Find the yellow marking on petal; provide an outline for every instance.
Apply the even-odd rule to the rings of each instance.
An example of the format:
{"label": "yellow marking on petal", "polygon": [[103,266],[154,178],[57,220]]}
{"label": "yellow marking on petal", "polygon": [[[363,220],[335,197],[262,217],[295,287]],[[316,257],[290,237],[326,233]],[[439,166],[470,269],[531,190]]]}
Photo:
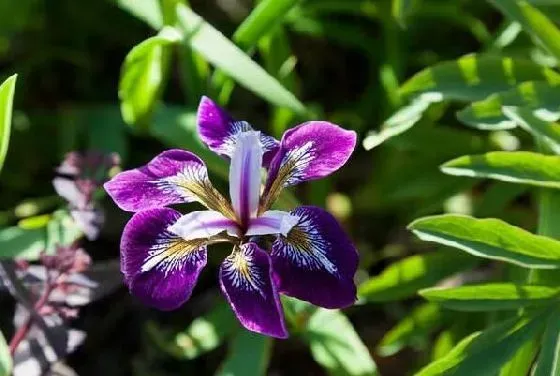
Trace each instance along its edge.
{"label": "yellow marking on petal", "polygon": [[150,270],[158,265],[163,265],[165,270],[170,270],[176,265],[178,261],[189,256],[193,252],[197,250],[207,242],[207,239],[195,239],[188,241],[180,239],[175,239],[159,244],[152,247],[151,253],[142,266],[142,271],[145,272]]}
{"label": "yellow marking on petal", "polygon": [[272,183],[266,195],[263,199],[260,206],[259,215],[270,209],[272,205],[278,198],[285,184],[290,177],[290,175],[295,167],[297,162],[293,159],[289,158],[280,168],[276,177],[276,178]]}
{"label": "yellow marking on petal", "polygon": [[183,176],[182,176],[174,182],[178,187],[179,189],[184,190],[183,194],[186,195],[195,196],[197,200],[207,207],[208,209],[217,211],[229,218],[235,220],[236,216],[231,205],[211,183],[208,179],[194,180],[190,180]]}

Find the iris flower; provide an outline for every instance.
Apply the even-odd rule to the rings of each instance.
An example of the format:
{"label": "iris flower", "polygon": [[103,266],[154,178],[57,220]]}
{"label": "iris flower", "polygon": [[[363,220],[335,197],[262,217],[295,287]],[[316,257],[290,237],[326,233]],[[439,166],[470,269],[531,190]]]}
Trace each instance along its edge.
{"label": "iris flower", "polygon": [[[249,330],[279,338],[288,337],[278,294],[284,294],[326,308],[341,308],[354,304],[356,289],[353,279],[358,263],[357,251],[333,216],[319,207],[301,206],[289,212],[270,209],[283,188],[327,176],[345,164],[355,147],[356,135],[334,124],[322,121],[309,121],[287,131],[280,141],[255,130],[246,121],[236,121],[210,99],[203,96],[198,109],[197,124],[200,137],[209,149],[230,160],[229,181],[230,202],[211,184],[204,162],[191,152],[175,149],[162,152],[143,167],[122,172],[105,184],[105,189],[121,209],[135,213],[125,227],[121,241],[121,270],[131,293],[144,303],[162,310],[175,310],[190,298],[199,275],[207,262],[207,246],[218,242],[231,242],[234,248],[220,266],[219,279],[222,291],[242,325]],[[208,209],[182,214],[165,206],[197,201]],[[273,239],[268,250],[263,249],[261,236]],[[261,167],[268,169],[263,189],[261,182]]]}

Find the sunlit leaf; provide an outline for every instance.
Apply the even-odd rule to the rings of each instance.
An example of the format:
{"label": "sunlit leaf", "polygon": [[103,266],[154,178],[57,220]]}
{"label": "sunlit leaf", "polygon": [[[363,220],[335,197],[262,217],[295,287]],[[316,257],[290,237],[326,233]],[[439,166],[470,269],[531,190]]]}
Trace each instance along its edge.
{"label": "sunlit leaf", "polygon": [[494,93],[508,90],[526,81],[532,81],[559,82],[560,76],[556,72],[539,66],[531,61],[491,55],[481,55],[471,54],[454,61],[449,61],[437,64],[418,73],[404,83],[400,89],[400,96],[404,98],[410,98],[410,104],[402,108],[381,126],[381,131],[370,134],[364,141],[364,148],[371,149],[382,142],[407,130],[420,120],[423,114],[432,104],[446,100],[471,101],[481,100]]}
{"label": "sunlit leaf", "polygon": [[518,285],[511,283],[493,283],[489,284],[464,286],[449,288],[431,288],[422,290],[418,293],[430,301],[437,303],[447,308],[462,311],[480,311],[503,310],[512,310],[528,306],[549,303],[559,295],[560,289],[552,287],[527,285]]}
{"label": "sunlit leaf", "polygon": [[266,35],[270,30],[283,21],[285,14],[297,4],[301,0],[264,0],[259,2],[256,6],[237,29],[232,38],[235,43],[243,49],[249,48],[255,45],[259,39]]}
{"label": "sunlit leaf", "polygon": [[228,354],[225,361],[216,374],[219,376],[235,376],[239,375],[250,376],[260,376],[266,374],[271,353],[272,339],[268,337],[243,329],[239,329],[233,338],[230,344]]}
{"label": "sunlit leaf", "polygon": [[15,86],[17,75],[13,75],[4,81],[0,86],[0,172],[1,172],[7,153],[10,139],[12,115],[14,93],[15,91]]}
{"label": "sunlit leaf", "polygon": [[8,345],[2,333],[0,331],[0,376],[9,376],[12,371],[12,358],[9,351]]}
{"label": "sunlit leaf", "polygon": [[552,82],[538,81],[525,82],[510,90],[494,94],[487,98],[473,103],[457,113],[457,118],[464,123],[470,126],[480,129],[489,130],[510,129],[515,127],[516,123],[503,113],[502,108],[505,106],[526,107],[532,110],[536,114],[543,114],[543,116],[554,116],[555,112],[560,119],[560,82],[553,78]]}
{"label": "sunlit leaf", "polygon": [[560,320],[558,320],[558,311],[557,313],[550,316],[546,324],[546,328],[542,340],[542,345],[532,376],[556,376],[560,375]]}
{"label": "sunlit leaf", "polygon": [[524,0],[488,0],[493,4],[511,19],[521,24],[524,30],[539,42],[553,55],[560,60],[560,31],[548,17],[540,11]]}
{"label": "sunlit leaf", "polygon": [[169,61],[169,46],[179,41],[181,37],[175,30],[170,28],[162,30],[159,34],[144,41],[133,48],[126,57],[121,72],[121,76],[119,84],[119,97],[121,101],[121,112],[126,123],[146,128],[149,122],[155,106],[162,92],[168,69]]}
{"label": "sunlit leaf", "polygon": [[544,326],[543,318],[542,315],[534,317],[523,317],[511,319],[491,327],[483,332],[475,333],[464,339],[445,356],[428,365],[416,374],[416,376],[452,375],[457,376],[493,376],[497,374],[502,366],[512,357],[519,348],[532,338],[538,335]]}
{"label": "sunlit leaf", "polygon": [[497,219],[480,219],[459,215],[448,214],[421,218],[411,223],[409,227],[421,240],[433,242],[460,249],[476,256],[504,261],[526,267],[546,269],[560,268],[560,242],[544,236],[536,235]]}
{"label": "sunlit leaf", "polygon": [[337,310],[329,310],[320,308],[310,317],[307,326],[302,334],[310,346],[312,355],[316,362],[325,368],[329,374],[339,376],[368,376],[378,375],[377,369],[367,348],[363,343],[346,316],[341,312]]}
{"label": "sunlit leaf", "polygon": [[389,331],[385,334],[378,346],[378,352],[383,356],[389,356],[399,351],[406,346],[413,345],[418,341],[424,340],[433,332],[445,324],[445,315],[441,308],[436,304],[426,303],[415,308],[412,312],[399,322]]}
{"label": "sunlit leaf", "polygon": [[367,301],[373,301],[378,302],[398,300],[415,295],[418,290],[431,286],[448,276],[463,270],[473,267],[478,261],[476,258],[443,250],[437,252],[421,255],[414,255],[395,262],[390,265],[379,275],[371,278],[360,285],[358,292],[359,296]]}
{"label": "sunlit leaf", "polygon": [[201,54],[209,62],[222,70],[241,85],[275,105],[292,109],[295,113],[304,114],[306,109],[299,100],[234,44],[221,33],[186,6],[179,4],[177,8],[178,23],[184,35],[184,41],[194,50]]}
{"label": "sunlit leaf", "polygon": [[[560,116],[560,112],[553,115],[554,117],[547,120],[543,120],[542,115],[539,118],[537,111],[528,108],[520,107],[511,107],[507,106],[502,108],[505,115],[510,119],[515,122],[521,127],[536,137],[536,139],[542,140],[555,154],[560,154],[560,124],[559,124],[550,120],[557,120]],[[549,112],[547,116],[552,115]]]}
{"label": "sunlit leaf", "polygon": [[491,152],[481,155],[463,156],[447,162],[441,166],[441,170],[445,173],[452,175],[494,179],[508,182],[525,184],[544,187],[560,189],[560,156],[552,156],[531,152],[518,151],[520,152]]}

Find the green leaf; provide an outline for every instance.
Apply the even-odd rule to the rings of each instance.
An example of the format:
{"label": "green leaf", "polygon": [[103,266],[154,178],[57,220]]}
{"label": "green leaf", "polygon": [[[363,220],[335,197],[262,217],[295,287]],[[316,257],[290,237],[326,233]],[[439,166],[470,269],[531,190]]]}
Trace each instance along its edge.
{"label": "green leaf", "polygon": [[177,350],[173,352],[178,358],[193,359],[214,349],[221,345],[224,341],[238,325],[230,307],[226,303],[221,302],[208,313],[203,316],[196,318],[189,326],[186,331],[178,333],[175,338],[175,343]]}
{"label": "green leaf", "polygon": [[520,152],[491,152],[481,155],[477,155],[463,156],[447,162],[441,166],[441,170],[445,173],[451,175],[493,179],[508,182],[526,184],[536,186],[560,189],[560,156],[552,156],[531,152],[518,151]]}
{"label": "green leaf", "polygon": [[428,336],[444,324],[444,314],[438,304],[426,303],[415,308],[410,314],[400,321],[388,332],[384,336],[378,346],[377,352],[383,356],[391,356],[406,346],[414,345],[417,341],[425,341]]}
{"label": "green leaf", "polygon": [[530,5],[527,1],[521,0],[488,0],[495,6],[511,19],[521,24],[524,30],[534,38],[552,54],[556,59],[560,60],[560,31],[548,17],[539,10]]}
{"label": "green leaf", "polygon": [[307,326],[302,334],[309,344],[313,358],[332,375],[349,376],[361,376],[378,375],[377,369],[367,348],[363,343],[350,322],[346,316],[338,310],[330,310],[319,308],[315,312],[309,319]]}
{"label": "green leaf", "polygon": [[560,376],[560,320],[558,320],[558,310],[556,313],[550,316],[546,324],[546,328],[542,340],[542,345],[532,376]]}
{"label": "green leaf", "polygon": [[492,283],[488,284],[455,287],[453,288],[431,288],[420,291],[419,294],[430,301],[437,303],[446,308],[462,311],[480,311],[503,310],[511,310],[533,305],[552,303],[552,299],[556,299],[560,292],[559,288],[545,286],[523,285],[518,285],[511,283]]}
{"label": "green leaf", "polygon": [[449,61],[437,64],[418,73],[403,84],[399,92],[400,96],[410,98],[410,104],[402,108],[383,124],[380,131],[367,136],[363,143],[367,150],[378,145],[382,142],[407,130],[419,121],[431,104],[446,100],[473,101],[481,100],[494,93],[508,90],[526,81],[537,81],[556,82],[560,81],[560,75],[552,70],[541,67],[531,61],[491,55],[481,55],[471,54],[454,61]]}
{"label": "green leaf", "polygon": [[73,221],[67,212],[61,211],[53,213],[53,215],[45,228],[24,229],[19,227],[9,227],[0,230],[0,259],[9,259],[16,258],[30,260],[37,260],[41,252],[45,250],[48,252],[54,251],[55,244],[69,244],[79,238],[82,234]]}
{"label": "green leaf", "polygon": [[184,42],[190,45],[192,49],[198,52],[209,62],[226,73],[240,84],[271,103],[281,107],[287,107],[300,114],[305,114],[306,110],[303,104],[289,91],[221,33],[186,6],[179,4],[177,7],[178,23],[184,35]]}
{"label": "green leaf", "polygon": [[420,255],[414,255],[393,263],[384,270],[381,274],[366,281],[359,286],[358,295],[367,301],[381,302],[399,300],[415,295],[417,291],[423,288],[431,286],[448,276],[458,272],[472,267],[479,262],[476,258],[447,251],[441,251]]}
{"label": "green leaf", "polygon": [[146,127],[149,123],[155,106],[161,95],[168,70],[170,53],[169,46],[179,41],[181,37],[174,29],[164,28],[159,34],[144,41],[133,48],[126,56],[121,72],[119,87],[119,97],[121,101],[121,110],[124,121],[128,124]]}
{"label": "green leaf", "polygon": [[516,127],[517,123],[503,113],[502,109],[504,106],[527,107],[534,111],[549,114],[560,111],[560,81],[552,76],[550,82],[542,81],[533,81],[525,82],[510,90],[494,94],[483,100],[474,102],[457,113],[457,118],[462,122],[477,129],[490,130],[510,129]]}
{"label": "green leaf", "polygon": [[228,354],[224,363],[216,374],[219,376],[235,376],[239,375],[248,376],[260,376],[265,375],[270,358],[272,342],[271,338],[240,328],[234,337],[230,345]]}
{"label": "green leaf", "polygon": [[9,376],[12,371],[12,358],[10,354],[8,345],[2,333],[0,331],[0,376]]}
{"label": "green leaf", "polygon": [[392,12],[393,16],[397,21],[400,25],[400,26],[404,28],[406,26],[407,20],[417,4],[417,0],[392,0]]}
{"label": "green leaf", "polygon": [[245,50],[253,46],[272,29],[283,21],[284,17],[300,0],[261,0],[257,5],[245,19],[235,32],[232,38],[238,46]]}
{"label": "green leaf", "polygon": [[157,30],[161,29],[163,26],[163,17],[159,2],[158,0],[117,0],[118,6],[123,9],[145,22],[154,29]]}
{"label": "green leaf", "polygon": [[13,75],[4,81],[0,86],[0,172],[2,170],[7,153],[10,139],[13,102],[17,75]]}
{"label": "green leaf", "polygon": [[428,365],[415,375],[419,376],[452,375],[457,376],[495,376],[506,362],[513,357],[517,350],[532,338],[538,336],[544,325],[542,315],[534,317],[524,317],[509,319],[482,332],[475,333],[464,339],[445,356]]}
{"label": "green leaf", "polygon": [[[541,139],[555,154],[560,154],[560,124],[550,121],[551,117],[547,121],[537,116],[537,111],[530,108],[514,107],[505,106],[501,109],[507,117],[518,124],[519,126],[533,135],[538,139]],[[560,119],[560,113],[558,112],[555,114],[548,112],[545,117],[554,116],[554,120]],[[541,112],[541,117],[543,116]]]}
{"label": "green leaf", "polygon": [[479,257],[504,261],[526,267],[544,269],[555,269],[560,267],[560,242],[544,236],[536,235],[497,219],[478,219],[466,216],[449,214],[421,218],[411,223],[409,227],[421,240],[433,242],[460,249]]}

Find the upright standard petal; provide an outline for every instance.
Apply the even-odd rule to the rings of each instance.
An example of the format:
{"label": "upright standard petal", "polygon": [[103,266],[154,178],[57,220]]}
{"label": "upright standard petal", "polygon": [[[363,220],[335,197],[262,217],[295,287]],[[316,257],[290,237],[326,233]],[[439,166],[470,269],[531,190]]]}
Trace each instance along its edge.
{"label": "upright standard petal", "polygon": [[237,223],[233,220],[224,216],[220,213],[215,211],[194,211],[182,216],[174,224],[169,227],[169,231],[177,235],[186,241],[203,238],[208,238],[219,234],[226,231],[229,235],[236,236],[240,235]]}
{"label": "upright standard petal", "polygon": [[187,202],[198,201],[204,204],[210,209],[219,211],[227,215],[233,215],[231,207],[227,201],[212,185],[208,177],[206,166],[202,160],[192,153],[183,150],[173,149],[161,153],[144,166],[139,168],[122,172],[118,174],[103,186],[120,208],[127,211],[135,211],[166,206],[172,204]]}
{"label": "upright standard petal", "polygon": [[273,210],[269,210],[261,215],[250,219],[249,225],[245,235],[250,236],[278,234],[285,236],[287,236],[291,229],[299,223],[299,218],[287,212]]}
{"label": "upright standard petal", "polygon": [[220,267],[220,283],[222,291],[229,302],[242,325],[249,330],[266,335],[281,338],[287,338],[287,332],[285,327],[282,309],[277,292],[272,282],[270,260],[267,254],[254,243],[246,243],[234,249],[231,255],[226,258]]}
{"label": "upright standard petal", "polygon": [[158,208],[137,212],[126,225],[121,240],[121,269],[131,293],[144,303],[162,310],[171,310],[177,308],[190,298],[193,289],[200,273],[207,261],[205,239],[195,239],[187,242],[168,230],[182,215],[176,211],[166,208]]}
{"label": "upright standard petal", "polygon": [[282,138],[279,149],[271,163],[265,189],[263,208],[268,209],[276,199],[283,187],[291,186],[307,180],[314,180],[328,175],[335,171],[345,164],[354,150],[356,142],[356,133],[352,131],[347,131],[332,123],[320,121],[310,121],[287,131]]}
{"label": "upright standard petal", "polygon": [[279,236],[272,246],[271,257],[275,282],[280,292],[325,308],[340,308],[352,305],[356,298],[356,289],[353,278],[358,266],[358,255],[355,248],[334,217],[320,208],[309,206],[301,206],[290,212],[300,220],[287,236]]}
{"label": "upright standard petal", "polygon": [[[207,97],[202,97],[198,110],[197,117],[198,131],[202,140],[211,150],[220,155],[231,158],[234,152],[237,137],[241,132],[254,131],[248,122],[242,121],[236,121],[232,118],[219,106]],[[267,166],[277,150],[279,142],[274,138],[261,133],[259,136],[263,149],[265,166]]]}
{"label": "upright standard petal", "polygon": [[236,145],[231,162],[229,176],[229,182],[230,196],[233,208],[240,222],[243,226],[248,223],[250,217],[254,216],[258,210],[260,194],[261,180],[261,170],[263,153],[259,138],[258,132],[253,131],[241,133],[238,137]]}

